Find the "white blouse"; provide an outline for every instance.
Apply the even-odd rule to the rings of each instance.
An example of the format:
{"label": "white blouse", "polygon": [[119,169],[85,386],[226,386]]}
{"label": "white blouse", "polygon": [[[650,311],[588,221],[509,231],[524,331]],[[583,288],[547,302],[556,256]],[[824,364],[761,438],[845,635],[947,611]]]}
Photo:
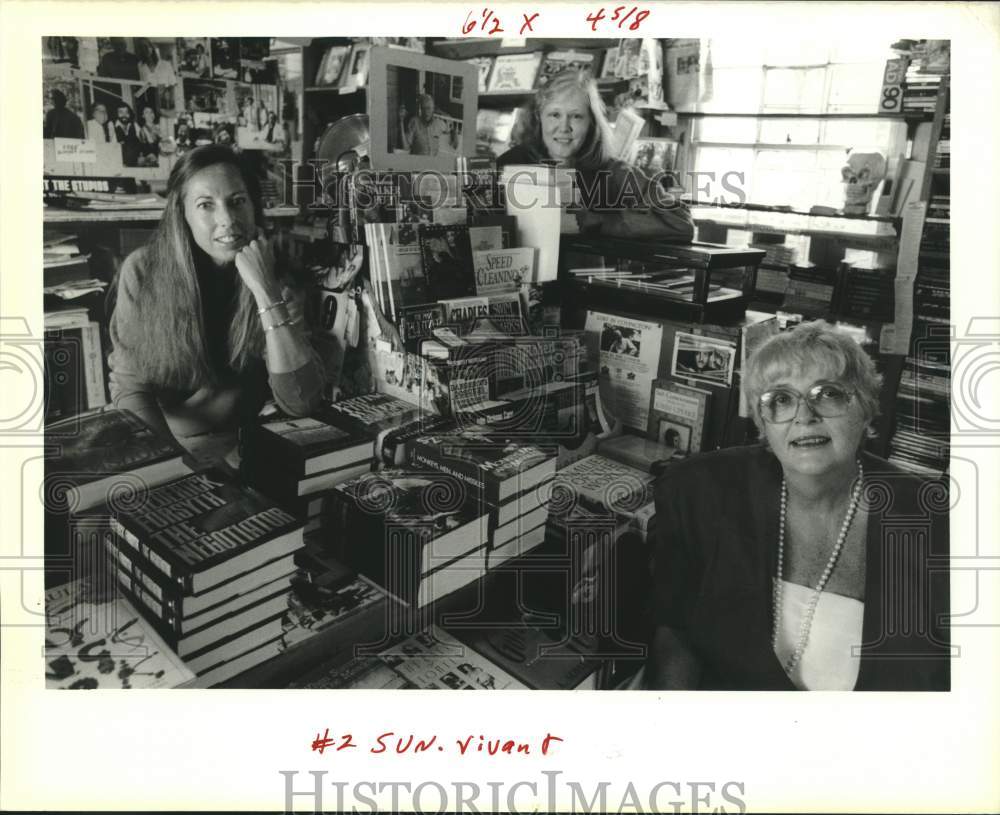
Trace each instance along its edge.
{"label": "white blouse", "polygon": [[[789,677],[800,690],[853,690],[857,680],[861,658],[852,654],[852,648],[858,649],[861,644],[864,603],[856,599],[825,591],[820,595],[814,615],[807,645],[800,660]],[[782,606],[781,623],[775,652],[783,666],[792,655],[798,642],[802,618],[814,593],[814,589],[782,580]]]}

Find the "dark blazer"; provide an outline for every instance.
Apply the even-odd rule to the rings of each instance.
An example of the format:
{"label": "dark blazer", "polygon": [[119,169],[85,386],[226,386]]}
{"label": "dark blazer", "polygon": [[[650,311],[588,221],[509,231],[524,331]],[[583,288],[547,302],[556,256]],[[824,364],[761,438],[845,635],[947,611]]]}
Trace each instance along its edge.
{"label": "dark blazer", "polygon": [[[655,624],[671,627],[687,641],[703,664],[703,687],[710,689],[751,690],[795,690],[772,650],[772,580],[776,571],[781,471],[777,458],[761,445],[727,449],[694,457],[670,466],[654,485],[657,516],[654,558]],[[862,454],[865,479],[863,502],[869,513],[861,663],[855,690],[949,690],[950,672],[947,619],[949,608],[948,563],[948,499],[946,482],[919,479],[878,457]]]}

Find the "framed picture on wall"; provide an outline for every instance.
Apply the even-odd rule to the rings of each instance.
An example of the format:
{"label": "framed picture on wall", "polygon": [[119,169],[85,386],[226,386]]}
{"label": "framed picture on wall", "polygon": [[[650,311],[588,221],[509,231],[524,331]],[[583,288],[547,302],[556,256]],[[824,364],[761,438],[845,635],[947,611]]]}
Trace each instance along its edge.
{"label": "framed picture on wall", "polygon": [[373,47],[370,51],[368,109],[371,127],[370,161],[373,169],[406,171],[435,170],[443,172],[454,170],[456,157],[475,155],[476,114],[478,105],[477,67],[472,64],[442,59],[399,49]]}

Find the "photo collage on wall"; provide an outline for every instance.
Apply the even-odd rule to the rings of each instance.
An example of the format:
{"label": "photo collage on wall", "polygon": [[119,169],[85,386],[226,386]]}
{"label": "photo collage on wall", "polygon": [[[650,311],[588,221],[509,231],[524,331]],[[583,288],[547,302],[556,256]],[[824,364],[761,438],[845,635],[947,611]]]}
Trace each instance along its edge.
{"label": "photo collage on wall", "polygon": [[167,156],[179,155],[197,145],[215,143],[229,145],[237,150],[286,151],[289,139],[281,115],[283,103],[276,60],[270,56],[270,38],[197,38],[49,37],[44,40],[43,101],[43,138],[94,141],[98,158],[120,154],[122,166],[158,168]]}

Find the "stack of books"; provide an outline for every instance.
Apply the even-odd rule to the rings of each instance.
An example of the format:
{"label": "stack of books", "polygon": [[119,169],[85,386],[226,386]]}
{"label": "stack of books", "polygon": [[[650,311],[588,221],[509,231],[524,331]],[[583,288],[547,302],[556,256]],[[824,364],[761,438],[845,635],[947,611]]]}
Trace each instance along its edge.
{"label": "stack of books", "polygon": [[237,485],[219,471],[208,470],[191,474],[150,489],[132,507],[108,506],[109,534],[103,539],[118,585],[168,645],[198,674],[197,685],[205,687],[221,682],[271,656],[270,645],[282,635],[281,618],[287,607],[295,555],[303,546],[303,522],[255,490]]}
{"label": "stack of books", "polygon": [[375,582],[398,601],[413,608],[420,608],[482,577],[485,571],[488,533],[488,514],[485,507],[471,497],[459,478],[431,470],[389,468],[337,485],[330,493],[330,523],[340,534],[330,539],[333,555],[368,579]]}
{"label": "stack of books", "polygon": [[488,517],[488,568],[493,568],[540,545],[544,538],[557,461],[555,448],[523,443],[495,433],[466,430],[450,434],[424,436],[413,441],[411,456],[414,466],[459,479],[460,487],[474,504],[486,509]]}
{"label": "stack of books", "polygon": [[925,73],[917,63],[913,63],[907,70],[904,82],[902,108],[903,112],[925,113],[932,114],[936,107],[938,94],[943,78],[942,74],[933,74]]}
{"label": "stack of books", "polygon": [[923,475],[936,476],[948,470],[950,422],[950,366],[947,356],[947,345],[944,344],[937,358],[926,353],[922,358],[907,357],[901,377],[896,400],[896,428],[890,444],[889,460]]}
{"label": "stack of books", "polygon": [[579,520],[580,514],[609,519],[616,524],[628,524],[638,512],[652,501],[652,487],[653,475],[648,471],[614,459],[601,453],[594,453],[578,460],[557,471],[554,484],[551,523],[565,529]]}
{"label": "stack of books", "polygon": [[371,470],[376,444],[382,434],[418,418],[422,413],[416,405],[388,394],[374,393],[359,396],[325,406],[312,416],[299,419],[282,418],[245,429],[241,437],[241,473],[250,484],[308,519],[316,519],[321,506],[316,499],[334,486]]}

